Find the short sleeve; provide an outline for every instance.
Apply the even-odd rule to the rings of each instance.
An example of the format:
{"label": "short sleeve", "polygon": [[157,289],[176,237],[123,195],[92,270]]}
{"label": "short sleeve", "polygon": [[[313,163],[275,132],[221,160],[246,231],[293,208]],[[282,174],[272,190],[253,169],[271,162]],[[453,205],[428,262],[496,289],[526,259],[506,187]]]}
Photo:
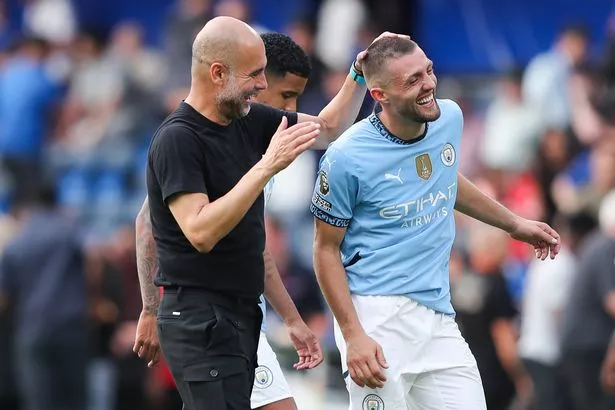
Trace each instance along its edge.
{"label": "short sleeve", "polygon": [[355,205],[358,192],[358,180],[352,172],[352,167],[349,160],[339,151],[332,147],[330,147],[323,156],[320,161],[318,175],[315,185],[310,208],[311,213],[317,218],[329,224],[339,227],[347,227],[350,223]]}
{"label": "short sleeve", "polygon": [[252,104],[249,115],[250,127],[259,128],[262,130],[262,138],[263,142],[262,149],[262,154],[266,151],[269,144],[281,121],[283,116],[286,116],[288,121],[288,127],[294,126],[297,122],[297,113],[285,111],[281,110],[261,104]]}
{"label": "short sleeve", "polygon": [[511,297],[505,278],[502,275],[498,274],[490,278],[491,281],[490,292],[488,296],[488,305],[487,310],[492,321],[499,319],[512,319],[518,314]]}
{"label": "short sleeve", "polygon": [[180,193],[207,193],[205,182],[204,156],[196,135],[189,130],[181,126],[170,126],[159,131],[152,143],[149,154],[148,163],[159,185],[162,196],[162,200],[166,203],[171,196]]}

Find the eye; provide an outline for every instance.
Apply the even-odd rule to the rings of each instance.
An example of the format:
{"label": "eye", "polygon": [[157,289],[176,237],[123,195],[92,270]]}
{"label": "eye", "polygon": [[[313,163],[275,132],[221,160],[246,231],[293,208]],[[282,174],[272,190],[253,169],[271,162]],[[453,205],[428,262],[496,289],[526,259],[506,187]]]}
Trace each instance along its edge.
{"label": "eye", "polygon": [[427,70],[428,75],[429,74],[432,74],[434,70],[433,67],[434,66],[430,66]]}

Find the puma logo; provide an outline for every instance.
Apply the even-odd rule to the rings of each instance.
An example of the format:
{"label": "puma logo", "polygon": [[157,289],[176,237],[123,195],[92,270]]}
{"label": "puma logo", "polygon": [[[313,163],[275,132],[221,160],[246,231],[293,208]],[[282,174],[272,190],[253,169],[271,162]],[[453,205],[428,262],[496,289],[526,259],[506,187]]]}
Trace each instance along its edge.
{"label": "puma logo", "polygon": [[384,174],[385,179],[390,180],[395,180],[399,182],[401,184],[403,184],[403,181],[400,176],[401,170],[401,168],[399,168],[397,174],[387,173]]}

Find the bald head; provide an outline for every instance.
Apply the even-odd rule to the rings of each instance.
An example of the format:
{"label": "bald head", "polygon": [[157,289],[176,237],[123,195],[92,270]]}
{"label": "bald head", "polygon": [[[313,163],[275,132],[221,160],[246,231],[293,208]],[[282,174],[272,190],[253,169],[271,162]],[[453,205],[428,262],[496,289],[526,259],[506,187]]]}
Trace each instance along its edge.
{"label": "bald head", "polygon": [[386,70],[386,62],[391,59],[396,59],[408,54],[412,54],[418,47],[416,43],[408,38],[398,37],[385,37],[374,42],[367,48],[367,55],[363,61],[362,66],[367,83],[369,87],[379,86],[387,75]]}
{"label": "bald head", "polygon": [[236,57],[242,53],[239,53],[244,47],[251,48],[255,47],[264,49],[262,40],[257,32],[247,24],[240,20],[227,16],[215,17],[207,23],[197,35],[192,47],[193,71],[196,66],[203,64],[210,65],[215,62],[221,63],[230,67],[234,66],[236,62]]}

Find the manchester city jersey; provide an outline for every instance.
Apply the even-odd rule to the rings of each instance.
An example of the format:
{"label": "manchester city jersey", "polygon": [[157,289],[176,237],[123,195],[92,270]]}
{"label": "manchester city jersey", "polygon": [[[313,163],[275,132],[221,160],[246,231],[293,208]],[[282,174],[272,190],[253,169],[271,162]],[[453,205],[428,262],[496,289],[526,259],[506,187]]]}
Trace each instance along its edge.
{"label": "manchester city jersey", "polygon": [[441,110],[441,118],[428,124],[423,135],[411,141],[405,141],[391,134],[375,113],[354,125],[329,147],[320,162],[318,175],[312,199],[311,210],[315,217],[334,226],[348,228],[341,246],[341,254],[351,293],[361,295],[404,295],[438,312],[454,314],[450,299],[449,272],[449,257],[455,234],[454,209],[457,191],[458,152],[460,148],[463,120],[460,108],[452,100],[437,100]]}

